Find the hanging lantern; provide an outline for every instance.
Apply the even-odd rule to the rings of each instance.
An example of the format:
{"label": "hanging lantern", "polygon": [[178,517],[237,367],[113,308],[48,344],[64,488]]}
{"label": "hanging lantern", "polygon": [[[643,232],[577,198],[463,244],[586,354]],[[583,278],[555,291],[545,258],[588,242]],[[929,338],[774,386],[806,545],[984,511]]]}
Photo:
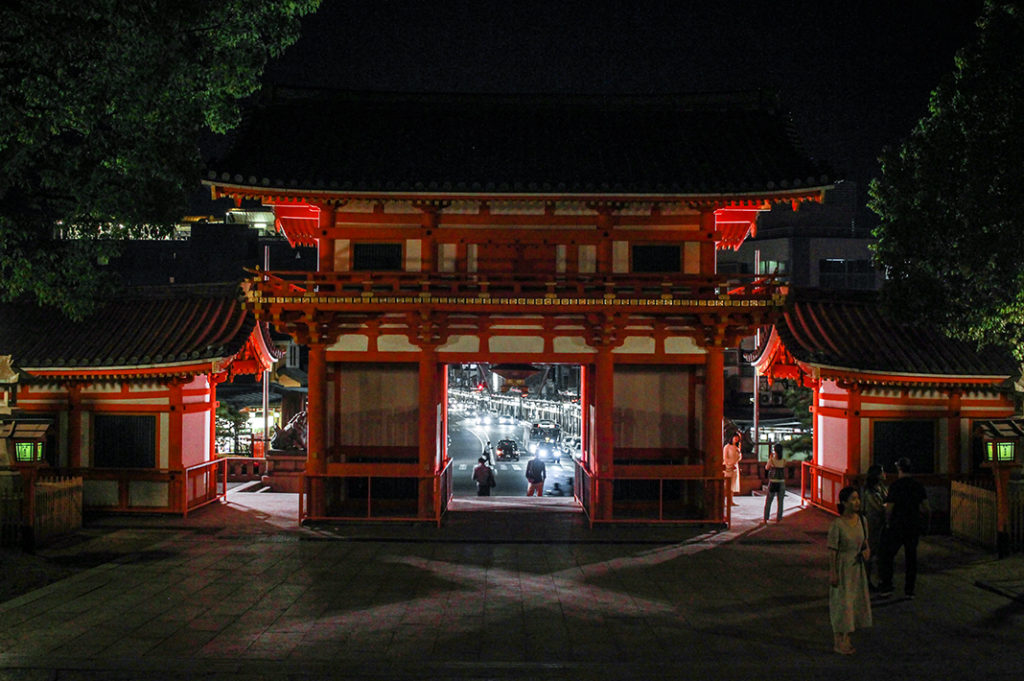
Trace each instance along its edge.
{"label": "hanging lantern", "polygon": [[507,392],[514,387],[524,396],[528,394],[528,389],[526,385],[526,381],[529,377],[538,373],[542,370],[531,364],[513,364],[499,364],[491,367],[491,372],[503,378],[503,383],[500,389],[503,392]]}

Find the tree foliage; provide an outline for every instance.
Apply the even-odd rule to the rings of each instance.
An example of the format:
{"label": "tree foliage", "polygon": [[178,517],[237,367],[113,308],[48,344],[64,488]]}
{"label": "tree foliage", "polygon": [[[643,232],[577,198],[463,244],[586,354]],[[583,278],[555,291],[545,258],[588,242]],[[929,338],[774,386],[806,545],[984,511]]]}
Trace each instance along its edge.
{"label": "tree foliage", "polygon": [[0,298],[33,296],[42,303],[60,306],[73,317],[83,316],[111,284],[96,268],[97,258],[114,254],[118,239],[165,234],[184,213],[190,192],[197,188],[201,170],[199,143],[205,131],[224,133],[239,124],[239,101],[257,90],[265,64],[298,38],[300,17],[319,8],[317,0],[10,0],[0,6],[0,273]]}
{"label": "tree foliage", "polygon": [[888,276],[883,297],[891,311],[908,320],[937,322],[954,335],[982,343],[992,342],[1015,349],[1019,356],[1024,348],[1024,224],[1020,209],[1024,195],[1024,15],[1017,3],[989,1],[978,22],[975,38],[956,55],[953,72],[932,92],[927,113],[899,148],[882,153],[882,175],[871,183],[869,206],[882,218],[876,233],[875,257]]}
{"label": "tree foliage", "polygon": [[784,450],[790,453],[791,458],[801,455],[809,459],[813,446],[813,416],[810,410],[813,400],[813,390],[802,386],[793,380],[783,379],[782,383],[784,387],[783,398],[784,406],[792,411],[796,420],[801,424],[803,432],[802,434],[783,442]]}

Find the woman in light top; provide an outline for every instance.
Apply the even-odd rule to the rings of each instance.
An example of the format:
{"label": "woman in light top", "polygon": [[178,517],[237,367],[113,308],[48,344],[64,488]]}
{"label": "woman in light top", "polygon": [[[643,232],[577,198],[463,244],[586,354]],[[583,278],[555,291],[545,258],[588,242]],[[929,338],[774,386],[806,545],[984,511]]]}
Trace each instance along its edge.
{"label": "woman in light top", "polygon": [[839,494],[838,509],[841,515],[832,522],[828,531],[827,544],[829,552],[829,573],[830,577],[829,604],[830,620],[834,635],[834,652],[846,655],[855,652],[850,639],[851,633],[857,629],[873,626],[865,562],[870,555],[866,539],[867,534],[864,522],[860,514],[860,496],[856,487],[844,487]]}

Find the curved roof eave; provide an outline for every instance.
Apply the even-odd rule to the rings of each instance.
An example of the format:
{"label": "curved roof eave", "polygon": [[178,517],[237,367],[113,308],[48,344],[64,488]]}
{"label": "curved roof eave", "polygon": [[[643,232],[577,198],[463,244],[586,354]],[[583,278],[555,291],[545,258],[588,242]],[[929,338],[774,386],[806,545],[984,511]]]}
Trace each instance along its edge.
{"label": "curved roof eave", "polygon": [[455,191],[348,191],[333,189],[273,186],[206,179],[201,182],[210,187],[213,198],[236,197],[260,198],[272,196],[299,201],[321,201],[326,204],[354,200],[400,200],[419,201],[442,200],[504,200],[541,201],[562,200],[625,202],[631,201],[706,204],[740,203],[744,204],[789,202],[794,201],[821,201],[826,191],[834,187],[833,183],[794,188],[769,189],[761,191],[709,192],[694,193],[636,192],[510,192],[488,191],[477,192]]}

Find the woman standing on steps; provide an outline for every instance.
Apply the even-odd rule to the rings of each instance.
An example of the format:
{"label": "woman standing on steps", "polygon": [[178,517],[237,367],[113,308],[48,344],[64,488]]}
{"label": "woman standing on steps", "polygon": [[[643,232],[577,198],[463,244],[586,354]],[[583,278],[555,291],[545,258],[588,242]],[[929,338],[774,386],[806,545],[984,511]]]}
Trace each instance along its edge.
{"label": "woman standing on steps", "polygon": [[840,490],[838,508],[841,515],[832,522],[828,531],[827,546],[829,550],[829,572],[830,576],[829,605],[830,619],[834,635],[834,651],[841,654],[851,654],[855,652],[850,640],[850,634],[858,628],[872,627],[872,616],[865,563],[870,554],[867,544],[867,534],[860,510],[860,497],[857,488],[848,486]]}

